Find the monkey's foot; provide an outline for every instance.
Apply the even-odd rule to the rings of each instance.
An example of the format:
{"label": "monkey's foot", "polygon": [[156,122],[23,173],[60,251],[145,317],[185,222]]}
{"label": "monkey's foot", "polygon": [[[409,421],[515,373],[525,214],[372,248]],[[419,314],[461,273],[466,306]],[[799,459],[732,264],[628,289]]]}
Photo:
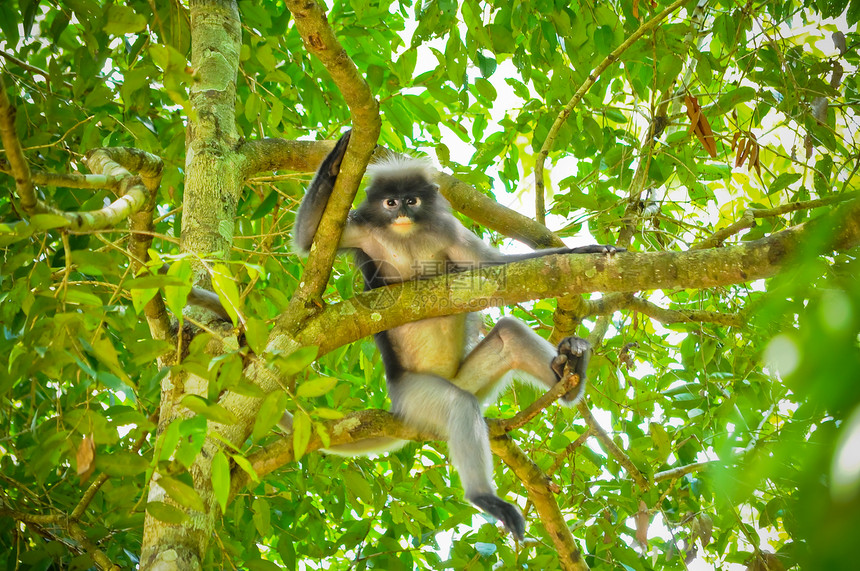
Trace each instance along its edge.
{"label": "monkey's foot", "polygon": [[571,248],[569,253],[586,254],[598,254],[613,255],[618,252],[626,252],[625,248],[612,245],[589,245],[591,246],[586,246]]}
{"label": "monkey's foot", "polygon": [[346,151],[351,134],[351,130],[349,130],[338,140],[331,154],[332,161],[329,167],[329,172],[331,176],[336,176],[339,174],[341,163]]}
{"label": "monkey's foot", "polygon": [[550,365],[560,380],[571,374],[577,374],[579,378],[579,383],[561,398],[568,402],[576,401],[582,395],[585,385],[586,371],[591,351],[590,343],[583,338],[572,336],[563,339],[558,346],[558,354],[552,361]]}
{"label": "monkey's foot", "polygon": [[525,530],[525,521],[523,516],[518,507],[505,501],[498,497],[492,494],[482,494],[467,498],[479,509],[501,521],[518,542],[523,542]]}

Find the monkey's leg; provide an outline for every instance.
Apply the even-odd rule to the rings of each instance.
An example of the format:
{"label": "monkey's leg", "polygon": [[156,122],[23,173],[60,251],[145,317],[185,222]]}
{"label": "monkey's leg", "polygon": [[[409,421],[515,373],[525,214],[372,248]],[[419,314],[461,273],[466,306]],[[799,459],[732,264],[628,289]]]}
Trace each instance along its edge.
{"label": "monkey's leg", "polygon": [[524,540],[525,521],[518,507],[503,500],[496,495],[492,477],[492,458],[487,427],[478,402],[475,396],[455,386],[445,379],[434,375],[407,373],[389,383],[389,392],[392,402],[392,412],[403,419],[406,423],[420,429],[428,429],[446,435],[452,463],[459,474],[464,488],[466,498],[478,508],[500,520],[518,541]]}
{"label": "monkey's leg", "polygon": [[487,403],[493,401],[507,379],[506,374],[512,371],[518,371],[526,374],[526,380],[534,381],[549,388],[553,387],[560,379],[565,363],[570,363],[571,369],[580,376],[580,384],[563,398],[569,405],[578,400],[584,392],[587,365],[590,354],[590,346],[584,339],[573,337],[565,338],[557,348],[531,330],[524,322],[511,317],[503,317],[490,332],[465,359],[453,381],[455,385],[476,395],[481,402]]}

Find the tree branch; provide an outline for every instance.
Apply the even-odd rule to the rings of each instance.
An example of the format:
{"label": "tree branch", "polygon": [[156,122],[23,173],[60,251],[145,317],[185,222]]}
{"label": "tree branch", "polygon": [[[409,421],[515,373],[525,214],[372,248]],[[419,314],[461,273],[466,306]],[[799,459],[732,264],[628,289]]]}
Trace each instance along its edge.
{"label": "tree branch", "polygon": [[765,238],[724,248],[681,252],[618,253],[611,257],[600,255],[553,255],[497,267],[375,289],[329,306],[310,318],[296,339],[300,344],[320,346],[320,355],[340,346],[377,332],[420,319],[473,311],[484,308],[564,295],[591,292],[632,292],[655,289],[706,288],[746,282],[773,276],[789,266],[801,249],[817,241],[822,252],[847,249],[860,242],[860,200],[855,200],[813,221],[781,231]]}
{"label": "tree branch", "polygon": [[580,379],[578,375],[570,373],[566,366],[565,371],[566,375],[564,379],[555,384],[552,388],[545,392],[527,407],[519,412],[514,416],[500,422],[500,428],[506,433],[520,428],[537,416],[545,409],[554,402],[579,385]]}
{"label": "tree branch", "polygon": [[353,133],[331,196],[328,202],[315,236],[324,236],[324,240],[315,239],[312,245],[307,265],[301,282],[294,295],[289,314],[295,319],[301,319],[301,312],[296,311],[297,306],[311,300],[318,303],[327,284],[347,215],[369,159],[376,145],[381,127],[378,103],[355,65],[338,42],[318,2],[311,0],[289,0],[285,3],[295,19],[296,27],[308,51],[316,56],[328,71],[348,105],[353,119]]}
{"label": "tree branch", "polygon": [[538,222],[543,224],[545,220],[545,202],[544,164],[560,129],[573,110],[579,103],[587,92],[596,82],[601,73],[619,59],[620,55],[634,44],[642,35],[653,29],[676,9],[690,0],[676,0],[659,14],[643,24],[639,28],[600,63],[582,84],[568,103],[558,116],[550,129],[537,156],[535,167],[536,214]]}
{"label": "tree branch", "polygon": [[745,322],[743,315],[699,310],[675,310],[663,308],[651,302],[631,294],[625,294],[613,293],[599,299],[586,301],[582,315],[606,315],[622,309],[629,309],[643,314],[662,323],[668,324],[672,323],[705,322],[726,326],[741,327]]}
{"label": "tree branch", "polygon": [[499,436],[491,439],[491,448],[512,470],[527,490],[529,498],[535,506],[541,522],[556,548],[562,569],[572,571],[584,571],[588,569],[577,546],[551,489],[551,481],[543,471],[517,446],[509,436]]}
{"label": "tree branch", "polygon": [[691,250],[718,247],[729,237],[745,229],[755,227],[755,219],[777,216],[800,210],[805,210],[848,201],[857,198],[860,193],[856,192],[849,192],[822,198],[785,204],[768,209],[761,209],[753,208],[747,209],[739,220],[724,228],[715,232],[709,237],[691,246]]}
{"label": "tree branch", "polygon": [[607,452],[616,459],[643,492],[648,490],[651,484],[638,468],[633,463],[624,451],[619,447],[615,443],[609,435],[600,425],[591,413],[589,409],[584,402],[580,402],[578,406],[579,411],[588,426],[591,433],[597,437]]}
{"label": "tree branch", "polygon": [[6,92],[6,86],[2,75],[0,75],[0,139],[5,150],[13,176],[15,180],[16,188],[23,210],[29,214],[35,214],[38,204],[33,183],[31,178],[29,166],[24,156],[15,128],[16,109],[11,103]]}

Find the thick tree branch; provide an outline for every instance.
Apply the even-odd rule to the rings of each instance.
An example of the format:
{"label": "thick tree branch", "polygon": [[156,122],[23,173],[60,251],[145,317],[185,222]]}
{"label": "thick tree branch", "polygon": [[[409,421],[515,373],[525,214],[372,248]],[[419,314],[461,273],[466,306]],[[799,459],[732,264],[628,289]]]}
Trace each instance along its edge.
{"label": "thick tree branch", "polygon": [[270,138],[261,140],[253,140],[244,142],[239,150],[243,160],[241,167],[243,178],[251,177],[259,173],[283,170],[294,172],[303,172],[310,173],[315,172],[328,153],[334,148],[335,141],[300,141]]}
{"label": "thick tree branch", "polygon": [[[471,185],[463,182],[451,175],[438,171],[437,178],[440,193],[452,204],[453,208],[481,225],[519,241],[533,248],[543,248],[563,246],[563,242],[545,226],[497,202]],[[265,139],[245,142],[240,149],[244,162],[242,166],[243,176],[247,178],[259,173],[281,170],[313,173],[334,145],[334,141],[296,141],[281,139]],[[392,151],[377,146],[371,159],[371,163]]]}
{"label": "thick tree branch", "polygon": [[584,561],[552,491],[551,481],[543,471],[507,436],[499,436],[491,439],[492,451],[507,464],[526,488],[529,498],[537,510],[542,524],[556,547],[562,569],[573,571],[583,571],[589,568]]}
{"label": "thick tree branch", "polygon": [[487,307],[588,292],[632,292],[655,289],[706,288],[747,282],[772,276],[785,269],[806,246],[817,241],[822,252],[847,249],[860,242],[860,201],[855,200],[815,220],[774,234],[762,239],[724,248],[682,252],[620,253],[610,257],[599,255],[554,255],[508,265],[372,290],[327,307],[309,319],[297,340],[303,345],[317,345],[321,355],[344,344],[407,322],[433,317],[473,311]]}
{"label": "thick tree branch", "polygon": [[535,170],[536,214],[538,222],[543,224],[545,220],[545,198],[544,165],[549,152],[553,145],[560,129],[574,109],[597,80],[601,73],[618,60],[621,54],[629,48],[643,35],[653,29],[679,7],[690,0],[676,0],[659,14],[643,24],[597,66],[579,88],[565,107],[559,114],[549,131],[536,158]]}
{"label": "thick tree branch", "polygon": [[30,172],[29,165],[24,156],[15,128],[15,120],[16,110],[10,101],[6,92],[6,86],[2,75],[0,75],[0,139],[5,150],[12,174],[15,180],[16,188],[23,210],[29,214],[37,213],[38,202]]}

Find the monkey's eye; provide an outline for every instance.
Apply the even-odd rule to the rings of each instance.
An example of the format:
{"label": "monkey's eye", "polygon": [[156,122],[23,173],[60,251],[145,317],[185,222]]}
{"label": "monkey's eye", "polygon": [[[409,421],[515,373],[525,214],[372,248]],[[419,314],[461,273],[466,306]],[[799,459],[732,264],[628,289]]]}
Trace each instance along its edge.
{"label": "monkey's eye", "polygon": [[383,206],[387,209],[394,209],[398,208],[399,204],[399,200],[391,198],[388,198],[383,200]]}
{"label": "monkey's eye", "polygon": [[413,206],[421,205],[420,204],[420,199],[416,197],[410,197],[405,200],[406,205]]}

